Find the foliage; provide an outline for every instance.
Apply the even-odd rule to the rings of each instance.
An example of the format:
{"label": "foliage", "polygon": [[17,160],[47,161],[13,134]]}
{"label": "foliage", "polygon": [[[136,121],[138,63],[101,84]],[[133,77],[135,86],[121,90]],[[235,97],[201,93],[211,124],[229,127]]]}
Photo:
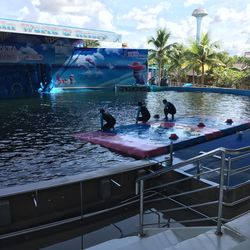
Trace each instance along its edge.
{"label": "foliage", "polygon": [[190,63],[192,65],[193,69],[197,69],[198,67],[201,72],[201,82],[203,85],[205,81],[205,77],[206,69],[207,71],[210,67],[214,67],[216,65],[222,65],[222,63],[217,56],[217,51],[215,50],[219,48],[219,46],[218,42],[211,42],[209,37],[207,33],[206,34],[202,34],[201,40],[200,42],[196,42],[196,41],[192,43],[187,53],[187,59]]}
{"label": "foliage", "polygon": [[187,67],[185,67],[186,55],[186,48],[181,44],[175,44],[170,51],[169,56],[170,61],[169,65],[167,69],[168,70],[168,74],[174,81],[181,82],[181,80],[185,78],[186,75],[186,71]]}
{"label": "foliage", "polygon": [[221,87],[228,87],[237,88],[242,87],[242,85],[243,79],[247,77],[247,76],[246,72],[223,67],[217,67],[213,69],[213,71],[212,75],[214,79],[216,82],[216,86]]}
{"label": "foliage", "polygon": [[164,66],[169,62],[169,58],[168,58],[170,51],[173,46],[173,44],[168,44],[169,39],[171,34],[165,29],[158,29],[156,32],[156,37],[152,37],[148,40],[148,44],[152,44],[154,48],[150,50],[149,60],[154,60],[156,63],[158,67],[158,83],[160,84],[162,77],[163,79],[164,73]]}
{"label": "foliage", "polygon": [[156,33],[156,37],[151,37],[148,41],[148,43],[153,45],[154,49],[150,50],[149,59],[149,64],[158,65],[158,83],[160,83],[163,76],[166,76],[166,71],[169,78],[180,83],[183,81],[192,73],[192,82],[195,83],[198,79],[203,84],[209,84],[221,87],[244,88],[250,88],[250,59],[242,56],[231,56],[227,51],[219,51],[220,46],[218,42],[212,42],[207,34],[202,34],[201,42],[192,41],[189,47],[184,47],[184,45],[177,43],[168,44],[169,39],[171,34],[165,29],[158,29]]}
{"label": "foliage", "polygon": [[100,42],[97,40],[83,40],[84,44],[86,48],[96,48],[100,47]]}

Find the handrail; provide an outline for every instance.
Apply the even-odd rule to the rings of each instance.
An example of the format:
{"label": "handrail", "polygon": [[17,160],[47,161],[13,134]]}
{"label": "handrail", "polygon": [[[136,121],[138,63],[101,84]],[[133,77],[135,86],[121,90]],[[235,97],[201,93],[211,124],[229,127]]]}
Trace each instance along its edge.
{"label": "handrail", "polygon": [[244,153],[250,151],[250,146],[246,146],[248,147],[243,147],[236,149],[231,149],[223,148],[225,153],[228,154],[237,154]]}
{"label": "handrail", "polygon": [[[182,182],[193,179],[193,176],[189,176],[184,178],[183,178],[179,180],[174,181],[162,184],[149,188],[147,188],[147,191],[153,190],[159,188],[165,187],[168,186]],[[202,175],[214,172],[217,172],[218,168],[211,170],[201,173],[194,175],[197,177],[201,176]],[[168,169],[170,170],[166,171],[166,173],[171,171],[174,169]]]}
{"label": "handrail", "polygon": [[248,165],[239,169],[234,169],[232,170],[231,168],[231,175],[235,175],[239,173],[244,172],[250,169],[250,165]]}
{"label": "handrail", "polygon": [[[213,156],[214,154],[223,152],[226,154],[238,154],[250,151],[250,146],[246,146],[248,147],[244,147],[236,149],[229,149],[222,147],[206,152],[202,154],[183,161],[175,164],[169,169],[164,169],[157,171],[154,173],[138,178],[137,181],[138,182],[141,180],[147,180],[158,176],[164,174],[170,170],[170,169],[173,170],[181,167],[186,165],[194,163],[200,160],[202,160],[208,157],[209,156]],[[161,163],[160,161],[159,163]]]}
{"label": "handrail", "polygon": [[184,161],[174,164],[171,168],[163,169],[160,170],[154,173],[146,175],[146,176],[139,177],[136,181],[138,182],[142,180],[144,181],[150,179],[155,178],[153,177],[157,177],[160,175],[164,174],[170,170],[174,170],[183,166],[194,163],[197,161],[207,158],[207,157],[212,155],[216,153],[220,153],[224,148],[220,148],[213,150],[209,152],[205,153],[201,155],[196,156]]}
{"label": "handrail", "polygon": [[[139,235],[142,236],[144,235],[143,229],[143,225],[144,203],[156,202],[164,199],[163,198],[155,198],[148,200],[144,199],[144,192],[146,191],[158,189],[170,185],[186,181],[195,177],[199,177],[209,172],[219,172],[219,184],[212,186],[200,188],[197,189],[176,194],[168,195],[165,199],[171,199],[180,196],[194,193],[217,187],[219,187],[219,196],[218,201],[214,201],[210,204],[217,202],[218,204],[218,213],[217,217],[211,217],[205,218],[205,220],[209,219],[212,220],[217,219],[217,229],[216,233],[221,236],[222,232],[221,228],[223,220],[222,211],[223,205],[227,205],[223,201],[224,181],[225,175],[227,178],[227,185],[229,185],[229,179],[231,172],[240,172],[248,170],[250,168],[249,165],[244,167],[240,170],[232,171],[231,168],[231,161],[233,158],[226,158],[226,155],[234,155],[247,153],[247,156],[250,155],[250,146],[234,149],[230,149],[222,147],[212,150],[208,152],[202,152],[202,154],[191,158],[181,162],[175,164],[170,167],[162,169],[154,173],[149,174],[145,176],[139,177],[136,181],[136,193],[139,193],[140,201],[139,228]],[[220,159],[220,167],[215,169],[210,170],[202,173],[197,168],[197,173],[191,176],[186,177],[180,180],[153,186],[146,189],[144,188],[145,184],[145,181],[158,177],[169,172],[177,169],[181,167],[196,163],[200,164],[202,160],[206,159],[209,157],[215,157],[216,154],[219,154],[218,158]],[[193,208],[202,206],[206,204],[205,202],[204,204],[188,205],[190,206],[184,204],[184,208],[193,209]],[[175,211],[183,209],[183,208],[173,208],[165,211]],[[235,157],[235,158],[242,159],[245,155],[243,156]],[[243,198],[240,202],[248,199]],[[229,167],[225,168],[227,162]],[[189,221],[195,221],[195,218]],[[190,220],[185,220],[186,222]],[[180,221],[177,222],[181,223]],[[226,171],[226,173],[223,172]]]}
{"label": "handrail", "polygon": [[246,154],[232,158],[231,157],[231,161],[235,161],[241,159],[242,159],[247,156],[250,156],[250,153],[248,153]]}
{"label": "handrail", "polygon": [[[180,193],[167,196],[170,198],[174,198],[179,197],[183,195],[191,194],[202,191],[212,189],[216,187],[218,187],[218,185],[214,186],[210,186],[202,188],[197,189],[190,191]],[[161,200],[163,198],[156,198],[154,199],[149,201],[145,201],[146,203],[149,202],[153,202]]]}

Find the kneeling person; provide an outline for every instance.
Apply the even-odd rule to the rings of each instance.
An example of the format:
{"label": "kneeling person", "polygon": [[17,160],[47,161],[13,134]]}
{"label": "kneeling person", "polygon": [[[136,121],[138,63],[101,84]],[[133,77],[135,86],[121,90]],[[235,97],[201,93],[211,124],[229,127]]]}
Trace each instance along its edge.
{"label": "kneeling person", "polygon": [[165,99],[162,101],[164,105],[164,109],[165,119],[168,120],[168,114],[171,114],[172,116],[172,120],[174,120],[174,116],[176,113],[176,109],[174,105],[170,102],[169,102]]}
{"label": "kneeling person", "polygon": [[151,116],[149,111],[148,111],[147,107],[142,104],[142,102],[138,102],[138,108],[136,120],[136,125],[138,122],[139,121],[140,121],[144,123],[145,123],[149,120]]}
{"label": "kneeling person", "polygon": [[[104,109],[100,109],[100,113],[101,125],[101,130],[104,131],[109,131],[110,129],[114,129],[115,123],[116,125],[116,119],[109,113],[107,111],[106,113]],[[104,121],[106,122],[104,125]]]}

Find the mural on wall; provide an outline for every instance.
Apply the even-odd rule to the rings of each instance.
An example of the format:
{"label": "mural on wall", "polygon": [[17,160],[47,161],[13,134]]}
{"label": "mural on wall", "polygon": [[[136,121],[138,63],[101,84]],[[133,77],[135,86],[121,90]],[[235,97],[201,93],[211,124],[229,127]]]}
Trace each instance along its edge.
{"label": "mural on wall", "polygon": [[80,39],[74,39],[51,37],[0,32],[0,97],[13,96],[33,95],[39,92],[48,92],[55,87],[66,87],[68,86],[98,88],[111,88],[118,84],[123,85],[137,84],[142,85],[147,82],[147,74],[148,68],[147,64],[148,54],[147,50],[130,49],[92,48],[83,48],[83,41]]}
{"label": "mural on wall", "polygon": [[[49,37],[19,34],[14,34],[6,32],[0,32],[0,97],[16,96],[20,96],[37,94],[38,90],[41,86],[41,83],[45,82],[50,83],[51,79],[51,65],[56,63],[56,50],[57,52],[57,59],[60,59],[60,55],[62,55],[62,62],[72,54],[72,42],[76,40],[65,39]],[[63,54],[58,52],[58,48],[62,48],[62,43],[66,49],[63,49]]]}
{"label": "mural on wall", "polygon": [[[79,86],[84,87],[96,87],[100,88],[109,87],[113,87],[117,84],[137,84],[144,85],[147,81],[147,66],[148,52],[147,50],[127,49],[94,48],[75,48],[70,57],[65,61],[63,65],[58,65],[52,70],[55,87]],[[57,62],[57,53],[55,59]]]}
{"label": "mural on wall", "polygon": [[54,60],[55,55],[54,50],[54,49],[51,45],[45,44],[38,44],[32,45],[32,44],[28,42],[26,43],[21,44],[9,43],[1,43],[0,46],[0,63],[22,63],[29,64],[27,63],[36,64],[36,63],[47,64]]}

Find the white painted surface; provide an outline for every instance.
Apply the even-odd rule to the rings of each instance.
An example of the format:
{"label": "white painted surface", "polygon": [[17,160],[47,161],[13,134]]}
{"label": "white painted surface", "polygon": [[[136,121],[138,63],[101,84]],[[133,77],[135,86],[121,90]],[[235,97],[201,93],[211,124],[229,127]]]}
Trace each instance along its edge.
{"label": "white painted surface", "polygon": [[155,232],[149,237],[141,238],[135,236],[109,241],[87,249],[90,250],[126,250],[190,250],[230,250],[250,250],[250,213],[248,213],[239,218],[226,224],[222,229],[223,233],[221,237],[216,234],[216,228],[202,227],[197,227],[177,228],[167,229],[166,231],[154,234]]}

